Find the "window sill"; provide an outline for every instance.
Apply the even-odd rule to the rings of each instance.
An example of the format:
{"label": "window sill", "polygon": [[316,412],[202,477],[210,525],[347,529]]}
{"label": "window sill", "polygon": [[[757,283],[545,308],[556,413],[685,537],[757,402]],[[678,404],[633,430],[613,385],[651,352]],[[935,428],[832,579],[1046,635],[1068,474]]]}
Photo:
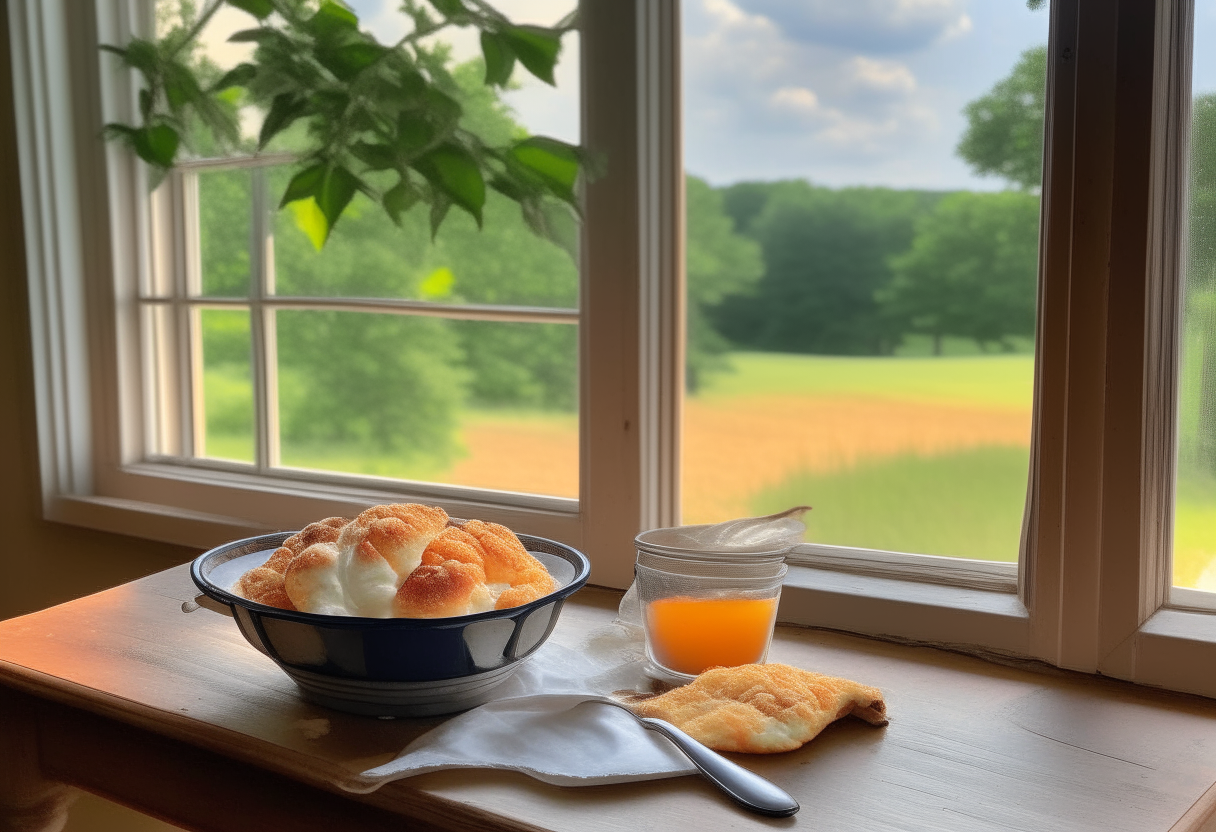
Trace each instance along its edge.
{"label": "window sill", "polygon": [[973,651],[1026,656],[1029,652],[1030,628],[1028,612],[1016,594],[799,566],[791,566],[783,590],[779,616],[783,622],[833,629],[906,642],[914,642]]}

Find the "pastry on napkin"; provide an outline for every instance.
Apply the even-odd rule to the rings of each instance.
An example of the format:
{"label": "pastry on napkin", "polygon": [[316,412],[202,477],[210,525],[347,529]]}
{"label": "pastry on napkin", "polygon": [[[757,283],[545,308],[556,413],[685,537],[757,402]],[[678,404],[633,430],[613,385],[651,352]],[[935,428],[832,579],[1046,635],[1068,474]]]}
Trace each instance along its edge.
{"label": "pastry on napkin", "polygon": [[844,679],[826,676],[782,664],[753,664],[729,668],[710,668],[692,682],[651,698],[630,701],[629,706],[639,716],[664,719],[709,747],[721,751],[771,753],[795,750],[816,736],[830,723],[851,714],[875,726],[888,724],[881,690]]}

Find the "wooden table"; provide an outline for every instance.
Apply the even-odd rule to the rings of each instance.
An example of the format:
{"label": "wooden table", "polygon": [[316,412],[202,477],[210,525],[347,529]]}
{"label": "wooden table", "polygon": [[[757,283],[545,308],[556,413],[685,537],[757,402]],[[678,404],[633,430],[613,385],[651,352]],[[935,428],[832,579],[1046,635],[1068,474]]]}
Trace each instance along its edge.
{"label": "wooden table", "polygon": [[[76,786],[187,828],[202,830],[587,830],[691,830],[799,827],[809,830],[1205,830],[1216,806],[1216,703],[1078,675],[1017,669],[932,649],[903,646],[813,630],[780,627],[770,658],[882,687],[886,695],[892,724],[878,730],[851,719],[835,724],[807,747],[784,755],[734,757],[792,792],[804,807],[794,818],[773,821],[744,813],[696,776],[624,785],[558,789],[516,773],[464,770],[433,773],[395,782],[367,795],[346,793],[332,783],[388,759],[437,720],[374,720],[329,711],[303,702],[288,678],[242,639],[231,619],[206,609],[182,612],[196,594],[184,566],[38,613],[0,623],[0,830],[57,829]],[[589,630],[610,623],[618,595],[586,588],[567,606],[553,639],[575,647]]]}

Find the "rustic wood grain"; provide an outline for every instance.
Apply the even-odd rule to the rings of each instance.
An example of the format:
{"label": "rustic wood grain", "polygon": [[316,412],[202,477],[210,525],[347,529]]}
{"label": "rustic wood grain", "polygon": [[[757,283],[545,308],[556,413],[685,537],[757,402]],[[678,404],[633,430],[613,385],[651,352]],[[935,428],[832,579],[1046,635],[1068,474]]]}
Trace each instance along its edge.
{"label": "rustic wood grain", "polygon": [[[419,829],[623,831],[769,828],[775,824],[738,809],[697,777],[588,788],[555,788],[513,772],[447,770],[392,783],[364,796],[342,792],[352,774],[387,760],[438,720],[374,720],[329,711],[302,701],[290,680],[243,640],[231,619],[209,610],[181,611],[197,594],[182,567],[87,598],[0,624],[0,692],[7,688],[3,722],[11,735],[13,701],[36,698],[40,771],[186,827],[203,830],[269,828],[275,818],[291,818],[292,829],[381,828],[405,817]],[[879,730],[855,721],[838,722],[799,752],[734,758],[793,792],[804,808],[798,816],[775,825],[820,829],[987,830],[1202,830],[1181,824],[1216,780],[1216,703],[1077,674],[1035,672],[926,648],[904,646],[827,632],[782,627],[769,658],[883,688],[892,724]],[[617,594],[589,588],[567,605],[553,639],[571,648],[612,619]]]}

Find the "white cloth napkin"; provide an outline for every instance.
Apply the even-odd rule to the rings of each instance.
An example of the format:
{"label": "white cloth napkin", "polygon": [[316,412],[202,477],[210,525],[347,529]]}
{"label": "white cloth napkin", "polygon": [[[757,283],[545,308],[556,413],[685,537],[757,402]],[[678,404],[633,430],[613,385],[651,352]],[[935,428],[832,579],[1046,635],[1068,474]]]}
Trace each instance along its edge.
{"label": "white cloth napkin", "polygon": [[668,740],[642,727],[635,718],[618,707],[593,701],[615,690],[635,688],[646,679],[642,662],[628,649],[636,646],[632,634],[620,629],[614,633],[601,633],[578,652],[554,643],[547,643],[501,686],[499,698],[449,720],[415,740],[393,761],[361,773],[356,779],[361,791],[370,791],[391,780],[434,771],[455,768],[486,768],[519,771],[544,782],[566,786],[606,784],[693,774],[697,770]]}

